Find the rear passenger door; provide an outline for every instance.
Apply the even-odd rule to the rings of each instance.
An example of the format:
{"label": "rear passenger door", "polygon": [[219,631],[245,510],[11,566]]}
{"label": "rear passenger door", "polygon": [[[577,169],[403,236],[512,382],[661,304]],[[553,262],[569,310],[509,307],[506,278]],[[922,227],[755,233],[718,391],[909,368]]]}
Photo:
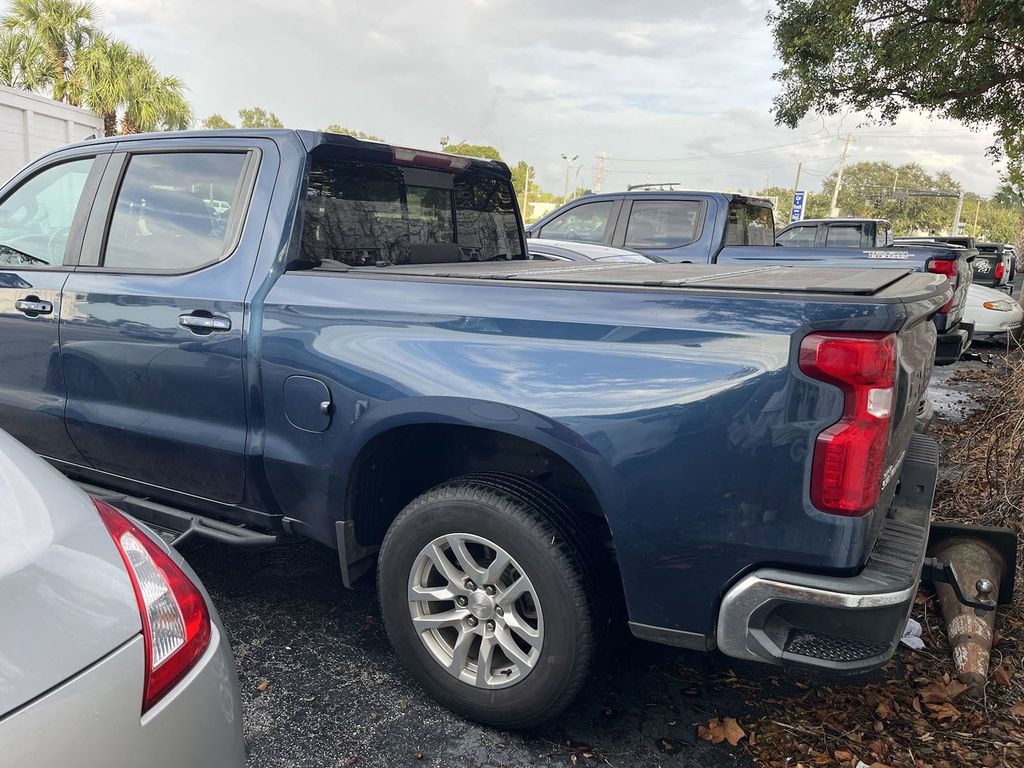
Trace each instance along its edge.
{"label": "rear passenger door", "polygon": [[138,484],[227,503],[240,502],[244,491],[247,424],[243,367],[245,300],[264,223],[249,205],[257,185],[272,185],[276,166],[267,168],[269,146],[219,139],[203,143],[192,140],[122,142],[109,160],[86,231],[80,265],[65,285],[65,312],[61,320],[61,357],[67,384],[67,428],[85,466],[106,475],[106,484],[128,490]]}
{"label": "rear passenger door", "polygon": [[639,199],[625,201],[612,245],[671,261],[707,261],[706,251],[689,258],[686,251],[695,250],[703,231],[706,204],[703,200],[674,198],[670,199]]}

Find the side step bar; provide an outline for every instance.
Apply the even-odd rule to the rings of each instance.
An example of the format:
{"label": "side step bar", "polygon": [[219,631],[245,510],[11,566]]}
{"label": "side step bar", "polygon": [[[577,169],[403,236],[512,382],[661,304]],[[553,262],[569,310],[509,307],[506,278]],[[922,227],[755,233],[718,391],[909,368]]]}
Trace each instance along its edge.
{"label": "side step bar", "polygon": [[251,547],[271,546],[277,542],[277,536],[258,532],[242,527],[181,510],[147,499],[136,497],[78,481],[79,486],[84,491],[148,525],[169,545],[176,546],[193,536],[205,538],[236,546]]}

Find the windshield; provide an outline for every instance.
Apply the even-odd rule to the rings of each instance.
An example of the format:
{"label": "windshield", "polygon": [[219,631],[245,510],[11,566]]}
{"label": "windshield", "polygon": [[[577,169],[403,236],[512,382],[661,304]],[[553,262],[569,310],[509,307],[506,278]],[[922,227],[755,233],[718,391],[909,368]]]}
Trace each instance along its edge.
{"label": "windshield", "polygon": [[317,268],[326,262],[350,267],[520,259],[525,258],[513,190],[508,181],[470,168],[460,174],[336,158],[328,154],[312,155],[302,233],[302,268]]}

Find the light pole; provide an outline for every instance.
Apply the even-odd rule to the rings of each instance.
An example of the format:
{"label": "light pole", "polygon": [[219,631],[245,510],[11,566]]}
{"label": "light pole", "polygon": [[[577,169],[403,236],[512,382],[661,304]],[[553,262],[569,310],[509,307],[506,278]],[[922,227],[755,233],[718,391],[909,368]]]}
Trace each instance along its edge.
{"label": "light pole", "polygon": [[563,196],[563,206],[568,200],[568,191],[570,170],[573,163],[579,158],[578,154],[574,155],[570,158],[568,155],[563,153],[561,157],[565,163],[564,185]]}

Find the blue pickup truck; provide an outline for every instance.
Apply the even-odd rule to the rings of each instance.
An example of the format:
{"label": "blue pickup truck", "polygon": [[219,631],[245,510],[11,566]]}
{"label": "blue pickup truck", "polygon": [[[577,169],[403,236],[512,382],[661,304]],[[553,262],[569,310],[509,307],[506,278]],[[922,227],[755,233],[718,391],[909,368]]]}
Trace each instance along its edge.
{"label": "blue pickup truck", "polygon": [[639,638],[764,662],[842,671],[876,668],[894,653],[921,576],[937,462],[936,444],[913,428],[932,368],[937,333],[931,319],[952,297],[948,280],[898,264],[887,270],[741,265],[553,263],[530,260],[507,166],[307,131],[239,130],[109,138],[62,149],[33,163],[0,189],[0,425],[98,496],[154,525],[169,537],[205,536],[242,545],[269,545],[282,536],[305,536],[337,550],[346,585],[376,564],[382,619],[399,657],[430,694],[468,717],[505,727],[532,726],[563,709],[580,689],[600,637],[620,620]]}
{"label": "blue pickup truck", "polygon": [[632,250],[664,261],[725,264],[744,263],[830,267],[891,267],[945,275],[955,287],[952,299],[933,318],[939,334],[936,353],[936,365],[953,365],[970,346],[972,329],[962,321],[972,274],[971,260],[977,251],[934,242],[894,243],[890,224],[881,220],[808,220],[787,226],[777,240],[771,201],[741,195],[715,192],[635,190],[624,192],[585,196],[560,207],[527,228],[527,236],[593,243]]}

